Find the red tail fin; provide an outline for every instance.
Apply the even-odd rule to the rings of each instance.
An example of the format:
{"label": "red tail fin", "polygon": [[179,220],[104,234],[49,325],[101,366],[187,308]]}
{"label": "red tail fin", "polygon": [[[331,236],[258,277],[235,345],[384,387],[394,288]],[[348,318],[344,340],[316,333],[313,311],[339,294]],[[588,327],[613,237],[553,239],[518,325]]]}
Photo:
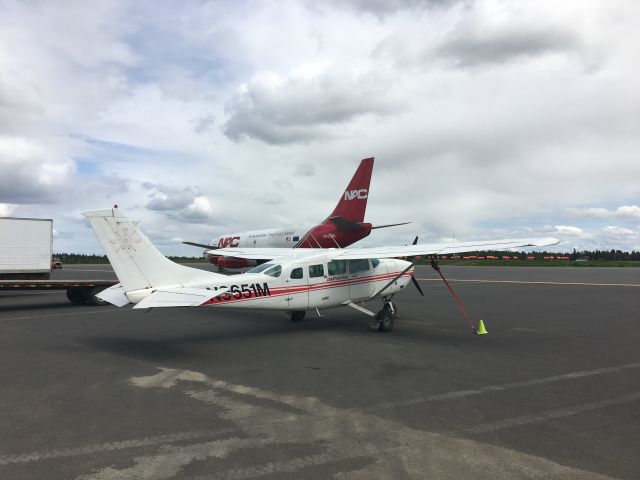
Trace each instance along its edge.
{"label": "red tail fin", "polygon": [[343,193],[336,207],[330,217],[334,217],[338,216],[353,222],[363,222],[365,213],[370,183],[374,161],[374,158],[368,158],[362,160],[352,179]]}

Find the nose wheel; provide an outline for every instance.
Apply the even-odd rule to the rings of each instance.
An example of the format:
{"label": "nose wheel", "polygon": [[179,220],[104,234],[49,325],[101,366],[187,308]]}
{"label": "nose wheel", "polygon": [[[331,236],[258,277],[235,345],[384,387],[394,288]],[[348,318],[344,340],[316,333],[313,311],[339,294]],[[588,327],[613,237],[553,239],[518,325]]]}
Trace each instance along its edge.
{"label": "nose wheel", "polygon": [[374,318],[371,323],[371,329],[376,330],[382,332],[392,331],[397,315],[397,311],[393,303],[389,301],[384,303],[382,310],[379,311]]}

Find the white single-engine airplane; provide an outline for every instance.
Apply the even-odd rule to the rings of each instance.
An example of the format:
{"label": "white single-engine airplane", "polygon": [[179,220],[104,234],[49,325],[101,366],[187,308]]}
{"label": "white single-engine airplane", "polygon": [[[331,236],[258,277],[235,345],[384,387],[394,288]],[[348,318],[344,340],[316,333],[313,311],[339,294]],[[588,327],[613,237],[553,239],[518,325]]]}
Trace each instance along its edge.
{"label": "white single-engine airplane", "polygon": [[[558,243],[554,238],[503,240],[363,248],[327,249],[233,249],[233,255],[240,258],[270,258],[271,260],[245,273],[232,277],[176,264],[160,253],[137,227],[137,223],[130,220],[115,208],[84,213],[95,232],[120,282],[98,294],[99,298],[118,306],[134,303],[134,308],[178,307],[207,305],[234,308],[277,310],[288,312],[292,320],[302,320],[306,311],[348,306],[372,317],[371,327],[386,332],[393,328],[396,316],[392,298],[412,281],[423,294],[413,275],[413,263],[396,258],[424,255],[457,253],[484,250],[501,250],[519,247],[543,246]],[[375,299],[382,300],[382,308],[376,313],[370,311],[362,304]]]}

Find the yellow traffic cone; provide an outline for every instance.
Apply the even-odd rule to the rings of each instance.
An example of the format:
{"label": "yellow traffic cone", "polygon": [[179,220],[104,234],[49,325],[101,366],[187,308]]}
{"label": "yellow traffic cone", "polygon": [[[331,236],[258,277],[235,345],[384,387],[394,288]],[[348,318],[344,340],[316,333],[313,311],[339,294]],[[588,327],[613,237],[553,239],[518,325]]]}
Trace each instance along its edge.
{"label": "yellow traffic cone", "polygon": [[488,334],[488,332],[485,327],[483,320],[479,320],[478,326],[475,333],[479,335]]}

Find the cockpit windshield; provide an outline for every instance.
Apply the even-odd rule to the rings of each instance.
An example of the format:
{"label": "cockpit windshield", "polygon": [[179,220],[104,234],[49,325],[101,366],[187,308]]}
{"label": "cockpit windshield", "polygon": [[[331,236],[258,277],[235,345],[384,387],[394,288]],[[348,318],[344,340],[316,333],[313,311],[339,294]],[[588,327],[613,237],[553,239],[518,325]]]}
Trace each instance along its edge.
{"label": "cockpit windshield", "polygon": [[271,262],[266,262],[247,271],[246,273],[263,273],[270,276],[275,277],[279,277],[282,271],[282,266],[278,264],[275,264]]}

